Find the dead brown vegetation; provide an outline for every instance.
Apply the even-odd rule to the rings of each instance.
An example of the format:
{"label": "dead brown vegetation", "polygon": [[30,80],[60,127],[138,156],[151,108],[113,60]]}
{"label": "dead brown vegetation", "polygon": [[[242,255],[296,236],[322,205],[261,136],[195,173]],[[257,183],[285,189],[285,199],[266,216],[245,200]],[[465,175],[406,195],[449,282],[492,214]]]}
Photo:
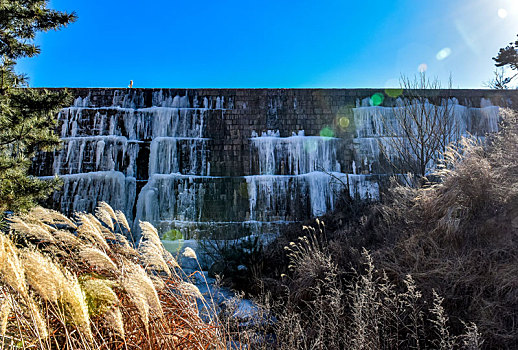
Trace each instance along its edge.
{"label": "dead brown vegetation", "polygon": [[95,215],[80,213],[72,220],[57,212],[38,207],[26,214],[10,217],[10,232],[0,234],[0,348],[31,349],[219,349],[226,348],[221,327],[209,315],[203,320],[197,304],[203,299],[197,287],[180,278],[182,273],[173,256],[164,249],[154,227],[148,223],[141,223],[143,239],[138,248],[134,248],[126,239],[129,227],[122,213],[116,212],[105,203],[100,203]]}
{"label": "dead brown vegetation", "polygon": [[[418,188],[393,184],[380,204],[359,208],[350,203],[322,220],[328,223],[327,236],[315,244],[296,236],[306,236],[305,232],[293,232],[283,235],[264,252],[265,259],[274,262],[263,269],[264,276],[257,279],[256,285],[263,283],[270,289],[285,292],[281,298],[286,310],[277,309],[279,320],[291,320],[291,324],[309,343],[293,345],[302,347],[333,348],[332,334],[347,334],[345,330],[336,329],[335,324],[346,324],[362,327],[363,341],[354,343],[354,337],[337,340],[351,348],[377,349],[417,348],[518,349],[518,199],[518,113],[504,110],[500,132],[489,137],[486,143],[482,144],[473,139],[465,139],[455,148],[449,148],[444,157],[444,162],[434,177],[434,181]],[[291,245],[314,246],[318,251],[297,259],[301,270],[288,269],[294,256],[290,249],[282,258],[279,248]],[[380,271],[372,277],[377,283],[357,285],[370,272],[360,263],[364,247],[371,252],[373,263]],[[369,306],[361,315],[371,314],[366,319],[350,320],[350,314],[355,312],[350,300]],[[379,300],[365,301],[383,290],[390,295]],[[371,309],[392,299],[392,306]],[[335,282],[329,283],[329,271],[333,271]],[[383,330],[387,323],[398,329]],[[358,293],[350,295],[352,285]],[[351,267],[362,274],[351,273]],[[324,319],[328,326],[320,327]],[[319,223],[310,225],[316,230]],[[376,320],[384,320],[381,326]]]}
{"label": "dead brown vegetation", "polygon": [[395,276],[411,273],[422,288],[429,292],[434,289],[444,296],[447,309],[457,317],[476,322],[485,338],[488,348],[517,348],[518,341],[518,245],[518,118],[515,112],[507,111],[504,115],[504,121],[501,132],[492,139],[486,148],[473,141],[465,140],[459,149],[449,149],[446,155],[446,162],[439,174],[441,182],[426,188],[411,190],[404,196],[399,197],[397,205],[392,206],[388,203],[381,207],[383,219],[393,228],[388,227],[397,237],[396,243],[391,247],[379,250],[377,261]]}

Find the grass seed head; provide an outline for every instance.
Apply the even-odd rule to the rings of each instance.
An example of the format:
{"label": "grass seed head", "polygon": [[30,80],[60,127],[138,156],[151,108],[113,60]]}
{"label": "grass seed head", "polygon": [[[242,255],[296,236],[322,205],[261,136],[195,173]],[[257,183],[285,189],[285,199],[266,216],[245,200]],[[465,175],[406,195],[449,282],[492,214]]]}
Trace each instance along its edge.
{"label": "grass seed head", "polygon": [[117,266],[109,256],[101,250],[94,247],[90,247],[82,247],[79,252],[79,256],[87,262],[90,267],[102,270],[114,272],[118,270]]}
{"label": "grass seed head", "polygon": [[75,223],[67,217],[57,211],[45,208],[39,206],[30,210],[28,216],[32,217],[49,224],[54,225],[66,225],[74,229],[78,228]]}
{"label": "grass seed head", "polygon": [[191,248],[190,247],[187,247],[184,249],[183,256],[186,257],[194,259],[198,259],[197,258],[195,251]]}
{"label": "grass seed head", "polygon": [[66,288],[66,278],[58,265],[54,263],[51,259],[45,256],[38,251],[29,249],[21,251],[21,258],[23,263],[28,284],[35,290],[37,294],[47,301],[57,302],[64,288]]}
{"label": "grass seed head", "polygon": [[119,307],[113,306],[104,314],[103,319],[105,324],[108,329],[110,329],[123,338],[125,337],[124,324],[122,314]]}
{"label": "grass seed head", "polygon": [[63,289],[62,298],[67,311],[72,321],[80,331],[86,335],[88,339],[92,339],[92,334],[90,326],[90,321],[88,307],[85,294],[83,291],[76,275],[66,271],[65,275],[67,282],[66,288]]}
{"label": "grass seed head", "polygon": [[78,213],[77,216],[81,224],[77,230],[78,236],[103,249],[108,252],[110,249],[102,232],[102,226],[95,217],[91,215],[82,213]]}
{"label": "grass seed head", "polygon": [[141,243],[138,249],[141,255],[142,260],[146,268],[150,268],[156,270],[165,272],[168,276],[172,275],[168,265],[163,256],[163,252],[161,248],[157,246],[150,241],[146,241]]}
{"label": "grass seed head", "polygon": [[89,309],[90,315],[98,315],[103,314],[108,311],[108,309],[119,304],[119,300],[112,288],[117,284],[112,281],[100,278],[95,278],[91,276],[86,276],[80,280],[81,287],[85,294]]}
{"label": "grass seed head", "polygon": [[49,334],[46,322],[38,305],[32,298],[28,298],[26,301],[31,317],[31,319],[35,327],[36,332],[38,337],[43,338],[43,339],[48,338]]}
{"label": "grass seed head", "polygon": [[139,222],[139,223],[141,230],[143,240],[148,240],[152,242],[158,247],[162,247],[162,245],[158,232],[154,226],[148,222],[142,221]]}
{"label": "grass seed head", "polygon": [[153,282],[142,267],[129,261],[125,261],[123,264],[120,284],[124,289],[132,302],[138,310],[140,317],[146,328],[149,326],[149,319],[151,312],[158,317],[163,317],[163,311],[155,288]]}
{"label": "grass seed head", "polygon": [[28,291],[25,279],[25,274],[23,266],[18,255],[18,250],[11,241],[11,240],[2,234],[0,234],[0,242],[1,246],[0,248],[1,254],[0,279],[23,297],[24,299],[28,299]]}
{"label": "grass seed head", "polygon": [[16,232],[29,238],[39,240],[45,242],[54,242],[54,238],[51,233],[48,227],[38,223],[29,222],[25,217],[15,216],[9,219],[10,223],[9,224],[10,229]]}
{"label": "grass seed head", "polygon": [[95,211],[95,215],[97,219],[108,226],[111,230],[112,231],[114,231],[114,226],[113,221],[117,219],[115,214],[110,206],[104,202],[100,202]]}
{"label": "grass seed head", "polygon": [[131,230],[131,229],[126,217],[122,211],[118,210],[115,213],[117,222],[119,222],[129,233]]}
{"label": "grass seed head", "polygon": [[66,230],[57,230],[53,232],[53,235],[57,243],[59,243],[67,247],[72,248],[77,247],[81,245],[81,241],[73,234],[70,232]]}
{"label": "grass seed head", "polygon": [[165,260],[168,264],[174,268],[180,268],[180,267],[176,260],[170,252],[164,249],[163,254],[163,256]]}
{"label": "grass seed head", "polygon": [[8,321],[11,310],[11,306],[9,302],[6,298],[5,298],[0,301],[0,336],[4,336],[7,330]]}
{"label": "grass seed head", "polygon": [[183,281],[179,283],[178,287],[177,287],[180,292],[184,295],[197,298],[203,298],[203,296],[199,290],[194,284]]}

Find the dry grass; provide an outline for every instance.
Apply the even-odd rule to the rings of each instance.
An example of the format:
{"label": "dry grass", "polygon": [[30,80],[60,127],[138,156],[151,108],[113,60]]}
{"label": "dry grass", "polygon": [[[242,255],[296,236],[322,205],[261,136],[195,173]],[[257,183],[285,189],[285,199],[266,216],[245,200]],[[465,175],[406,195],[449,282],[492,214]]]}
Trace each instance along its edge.
{"label": "dry grass", "polygon": [[[466,138],[458,148],[447,150],[443,166],[434,178],[435,182],[417,188],[394,184],[386,194],[382,203],[358,210],[347,207],[327,217],[328,230],[327,237],[321,237],[318,222],[313,229],[293,234],[281,236],[274,245],[265,250],[266,274],[257,283],[276,287],[281,304],[269,304],[278,321],[273,327],[278,338],[271,346],[283,349],[296,348],[347,348],[378,349],[421,348],[444,349],[518,349],[518,113],[507,110],[500,132],[488,138],[486,146]],[[377,272],[360,263],[364,246],[371,251],[373,263],[383,272]],[[278,246],[288,248],[283,260]]]}
{"label": "dry grass", "polygon": [[123,214],[115,211],[105,203],[100,203],[95,216],[79,212],[74,221],[56,212],[39,207],[25,215],[10,217],[10,232],[0,234],[0,348],[80,349],[222,349],[227,347],[222,330],[215,320],[203,320],[199,314],[198,304],[203,297],[197,287],[180,279],[181,272],[173,256],[164,249],[155,229],[148,223],[141,223],[143,238],[138,248],[134,249],[125,237],[129,230],[129,226]]}
{"label": "dry grass", "polygon": [[[341,278],[339,268],[332,261],[325,247],[320,244],[309,243],[318,241],[319,228],[312,230],[306,230],[308,236],[289,246],[290,265],[291,273],[284,277],[288,294],[280,301],[273,301],[267,292],[262,293],[262,300],[258,301],[259,309],[252,323],[255,327],[251,330],[234,323],[233,327],[238,330],[240,339],[244,339],[256,349],[362,349],[366,350],[383,349],[481,349],[482,340],[474,324],[466,325],[460,334],[453,335],[450,329],[450,320],[443,307],[443,299],[435,292],[431,304],[428,304],[411,276],[406,276],[401,289],[390,282],[386,274],[375,269],[373,261],[369,253],[364,249],[361,260],[361,269],[351,271],[348,282]],[[324,273],[313,274],[315,270],[308,270],[309,265],[324,264]],[[232,316],[237,310],[228,310],[228,323],[232,324]],[[311,293],[305,293],[302,300],[300,290],[309,290]],[[303,275],[308,273],[312,278]]]}
{"label": "dry grass", "polygon": [[441,182],[427,188],[417,189],[398,199],[399,204],[390,208],[390,201],[383,209],[400,228],[395,245],[378,251],[377,260],[394,276],[410,273],[428,295],[435,289],[444,299],[445,307],[454,318],[453,328],[457,330],[463,326],[458,318],[476,323],[485,340],[485,347],[492,348],[514,349],[518,347],[518,185],[518,117],[515,112],[507,111],[504,116],[503,130],[485,147],[467,139],[460,148],[448,150],[443,171],[439,171]]}

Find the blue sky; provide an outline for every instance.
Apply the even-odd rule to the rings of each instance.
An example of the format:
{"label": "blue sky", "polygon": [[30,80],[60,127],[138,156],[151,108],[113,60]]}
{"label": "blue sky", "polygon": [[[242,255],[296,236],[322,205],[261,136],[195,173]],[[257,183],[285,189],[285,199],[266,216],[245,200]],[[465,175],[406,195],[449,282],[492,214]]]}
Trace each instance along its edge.
{"label": "blue sky", "polygon": [[136,87],[248,87],[295,88],[318,87],[327,88],[396,87],[401,74],[412,76],[424,68],[429,76],[438,77],[445,83],[451,72],[454,88],[480,88],[491,78],[494,67],[492,59],[501,47],[514,40],[518,31],[518,0],[382,0],[360,1],[338,0],[263,0],[259,1],[213,0],[124,0],[50,0],[50,7],[61,10],[76,11],[79,20],[61,31],[38,34],[37,40],[43,53],[35,58],[21,60],[17,70],[29,74],[32,87],[126,87],[131,79]]}

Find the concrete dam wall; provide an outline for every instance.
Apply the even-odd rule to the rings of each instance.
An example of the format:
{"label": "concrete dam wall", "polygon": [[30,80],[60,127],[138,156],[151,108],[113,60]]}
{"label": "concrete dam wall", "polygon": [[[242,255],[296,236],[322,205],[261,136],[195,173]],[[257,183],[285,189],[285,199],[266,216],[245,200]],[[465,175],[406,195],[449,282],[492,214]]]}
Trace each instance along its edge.
{"label": "concrete dam wall", "polygon": [[[354,89],[96,89],[70,89],[75,97],[74,105],[60,111],[58,131],[63,141],[63,147],[54,153],[40,153],[33,162],[32,173],[43,178],[57,174],[64,180],[63,189],[53,194],[48,205],[69,214],[75,211],[93,211],[98,201],[105,201],[123,212],[136,223],[140,220],[149,221],[158,227],[161,233],[179,232],[186,238],[206,236],[227,238],[257,233],[272,233],[285,225],[321,215],[334,209],[347,183],[351,197],[361,200],[378,198],[380,180],[387,176],[383,169],[379,146],[380,140],[395,136],[385,131],[386,121],[392,119],[395,108],[401,108],[402,91],[394,90]],[[500,92],[492,90],[437,90],[421,92],[429,95],[439,108],[450,108],[462,134],[481,136],[498,129],[499,106],[509,106],[518,94],[513,91]]]}

